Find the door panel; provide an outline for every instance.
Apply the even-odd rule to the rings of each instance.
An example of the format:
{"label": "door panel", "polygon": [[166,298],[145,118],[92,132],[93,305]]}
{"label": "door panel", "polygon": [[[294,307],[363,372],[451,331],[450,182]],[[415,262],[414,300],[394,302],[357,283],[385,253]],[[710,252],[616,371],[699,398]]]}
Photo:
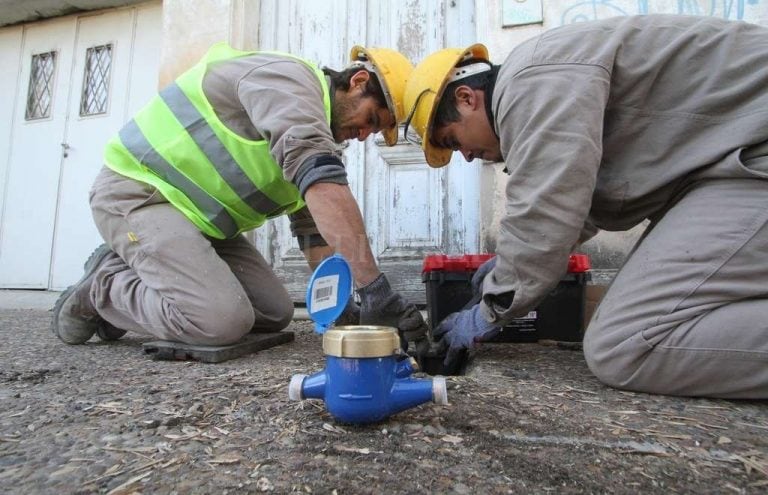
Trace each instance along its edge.
{"label": "door panel", "polygon": [[[421,149],[402,142],[391,148],[386,147],[380,135],[364,143],[350,142],[345,149],[344,156],[351,188],[363,213],[370,242],[382,270],[386,273],[394,288],[416,302],[423,303],[426,295],[420,278],[423,256],[428,253],[452,253],[478,251],[479,245],[479,166],[457,166],[434,169],[426,166]],[[261,0],[259,49],[288,51],[339,70],[347,65],[349,51],[354,44],[396,48],[414,62],[442,47],[467,45],[475,40],[474,19],[474,2],[470,0],[453,1],[401,0],[392,2],[339,0],[328,2]],[[284,219],[279,219],[258,230],[255,235],[256,244],[283,280],[296,301],[302,301],[309,272]]]}
{"label": "door panel", "polygon": [[[62,138],[64,134],[72,63],[72,45],[77,25],[72,17],[33,24],[25,27],[19,67],[19,101],[15,108],[11,133],[11,150],[8,165],[0,239],[0,283],[3,287],[26,288],[47,288],[50,272],[50,262],[62,158]],[[54,53],[52,76],[42,92],[49,110],[48,115],[33,119],[26,119],[30,77],[33,56],[37,55],[38,62],[45,53]],[[45,73],[47,69],[43,68],[37,73]]]}
{"label": "door panel", "polygon": [[[64,140],[68,148],[62,167],[53,251],[51,287],[57,289],[66,287],[82,275],[82,264],[92,250],[103,242],[93,222],[88,201],[88,193],[95,177],[102,166],[102,146],[122,125],[127,90],[134,10],[122,10],[79,18],[68,115],[68,123]],[[90,102],[95,103],[89,108],[82,108]],[[90,73],[86,77],[86,66]]]}
{"label": "door panel", "polygon": [[[0,78],[0,239],[2,235],[2,215],[6,186],[6,180],[8,169],[8,163],[11,146],[11,133],[14,113],[19,102],[19,72],[15,71],[15,75]],[[16,27],[0,28],[0,67],[10,68],[12,74],[20,65],[23,29],[17,25]]]}
{"label": "door panel", "polygon": [[365,217],[372,248],[377,255],[379,266],[387,275],[392,285],[411,299],[421,301],[424,297],[424,289],[420,276],[422,260],[426,253],[444,251],[444,212],[443,203],[445,183],[442,171],[427,166],[420,148],[401,142],[393,147],[386,147],[380,137],[368,144],[378,156],[378,160],[367,167],[366,190],[370,191]]}
{"label": "door panel", "polygon": [[[54,249],[53,268],[50,288],[61,289],[76,281],[82,274],[82,263],[90,253],[102,240],[92,220],[87,194],[96,175],[103,165],[102,153],[104,145],[113,134],[156,93],[160,57],[161,7],[160,3],[144,5],[136,8],[111,11],[92,16],[84,16],[79,19],[74,71],[66,141],[70,147],[63,166]],[[80,105],[85,89],[85,68],[90,48],[112,46],[106,112],[82,116]]]}

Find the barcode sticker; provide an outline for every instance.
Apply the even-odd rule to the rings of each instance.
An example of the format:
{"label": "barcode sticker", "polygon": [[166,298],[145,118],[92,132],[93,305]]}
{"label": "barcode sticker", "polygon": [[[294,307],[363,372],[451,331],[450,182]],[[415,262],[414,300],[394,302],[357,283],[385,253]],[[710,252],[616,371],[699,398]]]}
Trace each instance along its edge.
{"label": "barcode sticker", "polygon": [[330,275],[315,279],[312,290],[312,294],[309,311],[313,312],[321,311],[338,305],[338,295],[339,275]]}

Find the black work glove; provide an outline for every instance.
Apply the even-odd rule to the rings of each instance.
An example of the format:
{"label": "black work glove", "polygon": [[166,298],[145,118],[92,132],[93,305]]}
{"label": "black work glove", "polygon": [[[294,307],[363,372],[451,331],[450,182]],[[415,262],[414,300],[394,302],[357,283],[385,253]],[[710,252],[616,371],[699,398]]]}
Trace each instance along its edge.
{"label": "black work glove", "polygon": [[360,306],[354,301],[354,297],[350,296],[347,304],[344,310],[334,323],[334,325],[338,326],[353,325],[360,325]]}
{"label": "black work glove", "polygon": [[360,309],[360,324],[381,325],[398,328],[403,350],[407,351],[409,342],[415,342],[418,353],[420,348],[428,349],[429,345],[427,339],[428,328],[422,316],[414,304],[408,302],[399,294],[393,292],[385,275],[382,273],[371,283],[357,290],[361,300]]}

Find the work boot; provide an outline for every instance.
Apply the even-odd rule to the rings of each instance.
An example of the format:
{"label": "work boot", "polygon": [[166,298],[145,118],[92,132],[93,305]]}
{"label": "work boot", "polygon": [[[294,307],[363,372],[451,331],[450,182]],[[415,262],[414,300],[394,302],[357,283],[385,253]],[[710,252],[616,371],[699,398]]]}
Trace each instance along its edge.
{"label": "work boot", "polygon": [[112,252],[106,244],[102,245],[95,249],[84,265],[84,275],[79,281],[66,289],[57,300],[53,309],[53,319],[51,327],[52,331],[59,339],[68,344],[83,344],[89,340],[105,322],[97,313],[90,300],[90,290],[95,271],[105,258]]}

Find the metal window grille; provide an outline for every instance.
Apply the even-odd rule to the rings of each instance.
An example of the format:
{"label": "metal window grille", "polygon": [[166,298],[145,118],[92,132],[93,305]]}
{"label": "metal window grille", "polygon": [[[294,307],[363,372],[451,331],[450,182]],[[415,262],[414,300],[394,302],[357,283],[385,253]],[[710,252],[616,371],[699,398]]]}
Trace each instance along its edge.
{"label": "metal window grille", "polygon": [[27,101],[25,116],[25,120],[33,120],[42,119],[50,117],[52,105],[53,86],[53,78],[55,70],[56,54],[55,50],[47,53],[34,54],[32,58]]}
{"label": "metal window grille", "polygon": [[109,85],[112,56],[112,44],[89,47],[86,54],[86,59],[80,108],[80,116],[87,116],[106,113],[109,94]]}

